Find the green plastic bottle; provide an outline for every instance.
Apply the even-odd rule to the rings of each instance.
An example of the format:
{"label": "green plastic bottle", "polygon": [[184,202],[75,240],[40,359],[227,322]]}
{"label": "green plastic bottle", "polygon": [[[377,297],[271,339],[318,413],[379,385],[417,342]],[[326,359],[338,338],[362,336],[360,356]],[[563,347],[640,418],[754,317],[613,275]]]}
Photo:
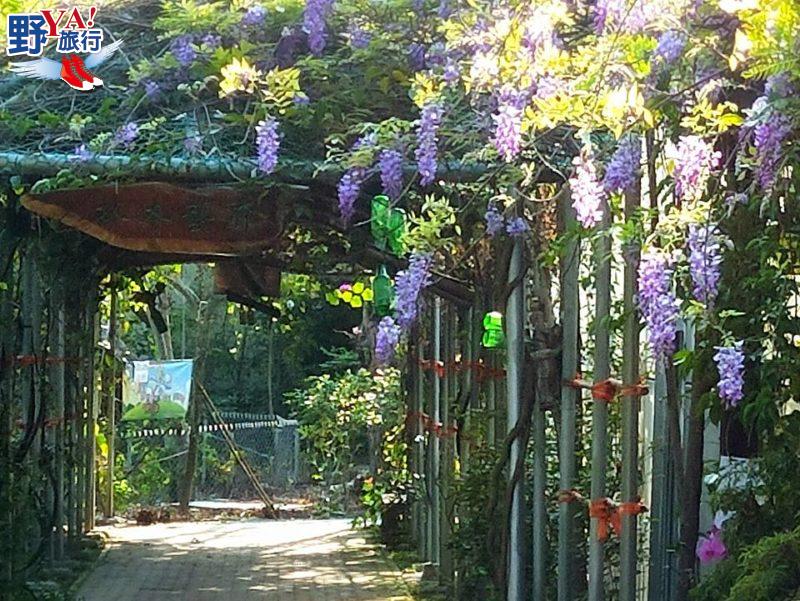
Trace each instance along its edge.
{"label": "green plastic bottle", "polygon": [[495,311],[486,313],[484,317],[483,322],[483,326],[484,330],[482,338],[482,345],[486,348],[495,348],[502,347],[505,341],[503,327],[503,317],[502,313]]}
{"label": "green plastic bottle", "polygon": [[394,290],[391,279],[389,276],[385,265],[381,265],[376,275],[373,279],[372,284],[375,312],[380,317],[384,317],[391,314],[394,297]]}

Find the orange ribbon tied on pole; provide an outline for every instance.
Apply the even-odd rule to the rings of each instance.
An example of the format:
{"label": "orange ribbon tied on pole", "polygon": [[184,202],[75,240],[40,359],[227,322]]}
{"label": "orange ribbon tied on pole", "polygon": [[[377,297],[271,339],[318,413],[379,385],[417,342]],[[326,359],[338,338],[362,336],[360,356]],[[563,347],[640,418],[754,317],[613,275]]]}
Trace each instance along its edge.
{"label": "orange ribbon tied on pole", "polygon": [[614,524],[615,517],[617,514],[617,507],[611,499],[607,498],[601,498],[592,500],[589,507],[589,517],[598,520],[597,537],[601,542],[605,542],[608,538],[612,528],[616,531]]}

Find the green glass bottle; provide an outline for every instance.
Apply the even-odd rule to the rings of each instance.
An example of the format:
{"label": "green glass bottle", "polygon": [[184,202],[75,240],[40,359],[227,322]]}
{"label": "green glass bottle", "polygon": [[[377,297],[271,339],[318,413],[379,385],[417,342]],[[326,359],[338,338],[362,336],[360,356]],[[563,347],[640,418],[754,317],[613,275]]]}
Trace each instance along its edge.
{"label": "green glass bottle", "polygon": [[504,346],[503,317],[502,313],[495,311],[486,313],[484,317],[483,322],[483,326],[484,330],[482,340],[482,345],[486,348],[496,348]]}
{"label": "green glass bottle", "polygon": [[374,302],[375,312],[379,317],[384,317],[391,314],[394,297],[394,290],[391,279],[389,276],[385,265],[381,265],[376,275],[373,279],[372,286]]}

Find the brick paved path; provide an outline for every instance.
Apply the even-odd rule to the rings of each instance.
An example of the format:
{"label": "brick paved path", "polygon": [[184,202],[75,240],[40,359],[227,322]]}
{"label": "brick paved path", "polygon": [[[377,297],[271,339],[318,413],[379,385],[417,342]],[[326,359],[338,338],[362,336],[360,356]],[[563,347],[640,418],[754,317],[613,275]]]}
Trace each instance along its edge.
{"label": "brick paved path", "polygon": [[247,601],[253,600],[298,601],[409,601],[399,575],[345,520],[308,520],[286,521],[246,520],[244,521],[177,523],[140,526],[100,528],[110,535],[109,548],[80,590],[77,598],[86,601]]}

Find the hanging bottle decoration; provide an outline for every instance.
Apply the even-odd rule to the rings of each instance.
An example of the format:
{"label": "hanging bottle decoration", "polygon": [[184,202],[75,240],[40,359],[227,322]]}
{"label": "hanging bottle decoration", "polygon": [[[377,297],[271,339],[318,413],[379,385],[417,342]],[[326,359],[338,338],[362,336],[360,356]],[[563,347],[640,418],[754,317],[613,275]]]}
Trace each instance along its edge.
{"label": "hanging bottle decoration", "polygon": [[380,317],[384,317],[390,315],[392,311],[392,306],[394,299],[394,289],[391,279],[388,274],[387,269],[385,265],[381,265],[376,275],[373,279],[372,284],[375,312]]}
{"label": "hanging bottle decoration", "polygon": [[483,322],[483,328],[482,345],[486,348],[495,348],[502,347],[505,341],[503,329],[503,317],[502,313],[495,311],[486,313],[484,317]]}
{"label": "hanging bottle decoration", "polygon": [[405,212],[401,209],[391,207],[390,199],[384,195],[378,195],[372,198],[371,209],[371,232],[376,246],[382,250],[389,250],[396,255],[400,256],[405,253],[404,237],[406,225]]}
{"label": "hanging bottle decoration", "polygon": [[359,308],[363,307],[364,303],[373,301],[374,295],[373,289],[362,282],[356,282],[352,284],[348,283],[344,283],[335,290],[331,291],[326,294],[326,300],[332,305],[337,306],[342,302],[354,308]]}

